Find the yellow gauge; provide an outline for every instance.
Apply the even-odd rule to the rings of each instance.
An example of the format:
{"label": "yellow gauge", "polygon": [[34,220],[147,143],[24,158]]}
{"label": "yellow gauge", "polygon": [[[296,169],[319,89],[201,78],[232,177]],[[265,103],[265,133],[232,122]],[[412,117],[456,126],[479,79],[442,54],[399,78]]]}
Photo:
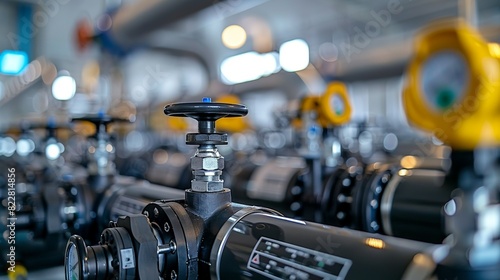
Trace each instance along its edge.
{"label": "yellow gauge", "polygon": [[302,114],[313,111],[317,113],[316,118],[319,124],[324,128],[332,125],[336,126],[344,124],[350,120],[352,109],[349,100],[345,84],[338,82],[332,82],[327,87],[326,91],[320,96],[314,96],[310,95],[303,98],[301,102],[300,113]]}
{"label": "yellow gauge", "polygon": [[350,119],[352,111],[347,92],[347,89],[344,83],[338,82],[333,82],[328,85],[326,90],[324,94],[320,97],[319,103],[320,107],[320,122],[327,123],[333,125],[339,125],[347,123]]}
{"label": "yellow gauge", "polygon": [[[240,133],[250,128],[246,118],[223,118],[216,121],[216,130],[221,131],[232,133]],[[240,104],[241,100],[236,96],[231,94],[221,95],[221,96],[217,97],[216,102],[222,103],[235,104]]]}
{"label": "yellow gauge", "polygon": [[423,30],[416,39],[415,46],[415,52],[407,70],[407,81],[404,91],[403,100],[406,113],[409,120],[413,125],[433,133],[441,140],[456,149],[472,149],[478,146],[485,146],[498,145],[500,141],[500,97],[498,93],[500,88],[500,60],[490,53],[491,46],[473,29],[460,20],[435,22]]}

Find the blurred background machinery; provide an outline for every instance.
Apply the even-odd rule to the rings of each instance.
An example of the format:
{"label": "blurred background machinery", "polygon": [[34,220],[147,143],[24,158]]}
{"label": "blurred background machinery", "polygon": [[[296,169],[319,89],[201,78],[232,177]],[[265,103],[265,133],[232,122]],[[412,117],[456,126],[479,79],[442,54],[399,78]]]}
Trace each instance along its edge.
{"label": "blurred background machinery", "polygon": [[[366,1],[227,0],[109,1],[11,0],[0,3],[0,171],[0,261],[0,279],[63,279],[64,246],[71,235],[78,234],[84,244],[95,245],[111,221],[141,213],[147,204],[160,200],[187,201],[183,208],[193,209],[183,192],[192,188],[192,181],[213,179],[231,190],[231,202],[267,208],[298,221],[367,232],[366,238],[391,243],[391,236],[401,238],[401,244],[442,244],[450,252],[433,258],[437,270],[426,268],[439,278],[486,279],[499,268],[499,188],[496,176],[499,136],[497,118],[500,77],[500,6],[496,0],[430,0],[420,1],[388,0]],[[188,133],[209,131],[191,118],[164,117],[165,104],[202,101],[205,97],[216,103],[243,104],[249,109],[245,118],[222,118],[216,122],[217,137],[228,135],[216,152],[196,149]],[[222,174],[200,175],[204,169],[193,163],[193,157],[215,157]],[[421,279],[413,271],[407,279]],[[14,265],[19,269],[14,274],[7,269]],[[14,229],[8,217],[16,217]],[[15,232],[15,251],[10,246]]]}

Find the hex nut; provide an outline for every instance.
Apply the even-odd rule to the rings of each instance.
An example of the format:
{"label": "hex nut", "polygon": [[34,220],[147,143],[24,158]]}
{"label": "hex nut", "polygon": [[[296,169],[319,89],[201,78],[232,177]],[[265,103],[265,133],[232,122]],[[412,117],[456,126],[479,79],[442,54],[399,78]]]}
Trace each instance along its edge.
{"label": "hex nut", "polygon": [[216,176],[220,176],[222,175],[222,171],[220,170],[209,170],[197,169],[199,170],[194,170],[192,171],[192,175],[197,176],[212,176],[210,177]]}
{"label": "hex nut", "polygon": [[228,139],[227,134],[217,133],[208,134],[200,133],[190,133],[186,135],[186,142],[189,143],[197,144],[201,144],[205,142],[208,144],[209,143],[223,144],[227,143]]}
{"label": "hex nut", "polygon": [[215,170],[219,169],[218,162],[216,158],[203,158],[202,161],[202,169],[207,170]]}
{"label": "hex nut", "polygon": [[223,180],[217,181],[208,181],[210,182],[202,181],[198,181],[195,180],[191,181],[191,188],[193,191],[204,192],[212,192],[219,191],[223,189]]}
{"label": "hex nut", "polygon": [[223,158],[219,158],[207,157],[204,158],[200,157],[192,157],[191,160],[191,167],[193,170],[197,170],[201,169],[206,170],[220,170],[224,168],[224,162]]}

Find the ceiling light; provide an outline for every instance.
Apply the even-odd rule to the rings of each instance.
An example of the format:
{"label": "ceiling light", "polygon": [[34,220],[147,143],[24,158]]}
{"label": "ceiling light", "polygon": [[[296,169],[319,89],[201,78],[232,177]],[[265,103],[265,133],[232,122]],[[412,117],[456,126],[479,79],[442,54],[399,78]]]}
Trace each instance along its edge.
{"label": "ceiling light", "polygon": [[241,26],[237,25],[230,25],[223,30],[222,35],[222,41],[225,46],[231,49],[237,49],[241,47],[245,44],[247,37],[246,32]]}
{"label": "ceiling light", "polygon": [[71,99],[75,94],[76,90],[76,83],[74,78],[70,76],[58,76],[54,81],[52,85],[52,94],[55,99],[59,100],[63,100],[63,101]]}
{"label": "ceiling light", "polygon": [[260,54],[256,52],[248,52],[242,54],[230,57],[226,59],[222,62],[220,67],[223,81],[228,84],[233,84],[256,80],[262,77],[278,72],[280,69],[277,59],[277,55],[272,53]]}
{"label": "ceiling light", "polygon": [[309,47],[307,43],[303,40],[299,39],[294,39],[296,40],[289,41],[282,44],[279,51],[279,60],[282,68],[286,71],[290,72],[294,72],[299,71],[304,69],[308,66],[309,62]]}

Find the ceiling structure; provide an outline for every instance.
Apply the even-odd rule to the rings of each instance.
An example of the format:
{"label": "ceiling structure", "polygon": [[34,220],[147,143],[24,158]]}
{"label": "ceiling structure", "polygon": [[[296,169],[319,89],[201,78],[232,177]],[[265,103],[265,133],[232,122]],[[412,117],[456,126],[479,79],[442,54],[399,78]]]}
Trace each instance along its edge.
{"label": "ceiling structure", "polygon": [[[449,0],[422,0],[418,1],[406,0],[356,0],[352,1],[336,0],[316,0],[312,1],[294,0],[227,0],[219,3],[181,21],[159,30],[152,35],[153,40],[160,44],[190,44],[186,48],[200,53],[208,62],[212,71],[217,71],[221,61],[227,57],[256,49],[255,42],[261,34],[257,31],[249,35],[249,40],[241,49],[233,50],[224,47],[220,39],[222,31],[227,25],[238,24],[247,29],[262,25],[271,33],[271,47],[268,51],[278,48],[280,44],[291,39],[300,38],[308,42],[311,53],[311,60],[323,77],[334,77],[352,80],[363,78],[374,78],[401,74],[411,51],[411,43],[416,31],[427,23],[437,19],[457,17],[465,13],[460,3],[465,1]],[[487,29],[489,39],[500,39],[500,6],[497,0],[481,0],[477,5],[479,27]],[[367,42],[362,42],[361,37],[368,38]]]}

